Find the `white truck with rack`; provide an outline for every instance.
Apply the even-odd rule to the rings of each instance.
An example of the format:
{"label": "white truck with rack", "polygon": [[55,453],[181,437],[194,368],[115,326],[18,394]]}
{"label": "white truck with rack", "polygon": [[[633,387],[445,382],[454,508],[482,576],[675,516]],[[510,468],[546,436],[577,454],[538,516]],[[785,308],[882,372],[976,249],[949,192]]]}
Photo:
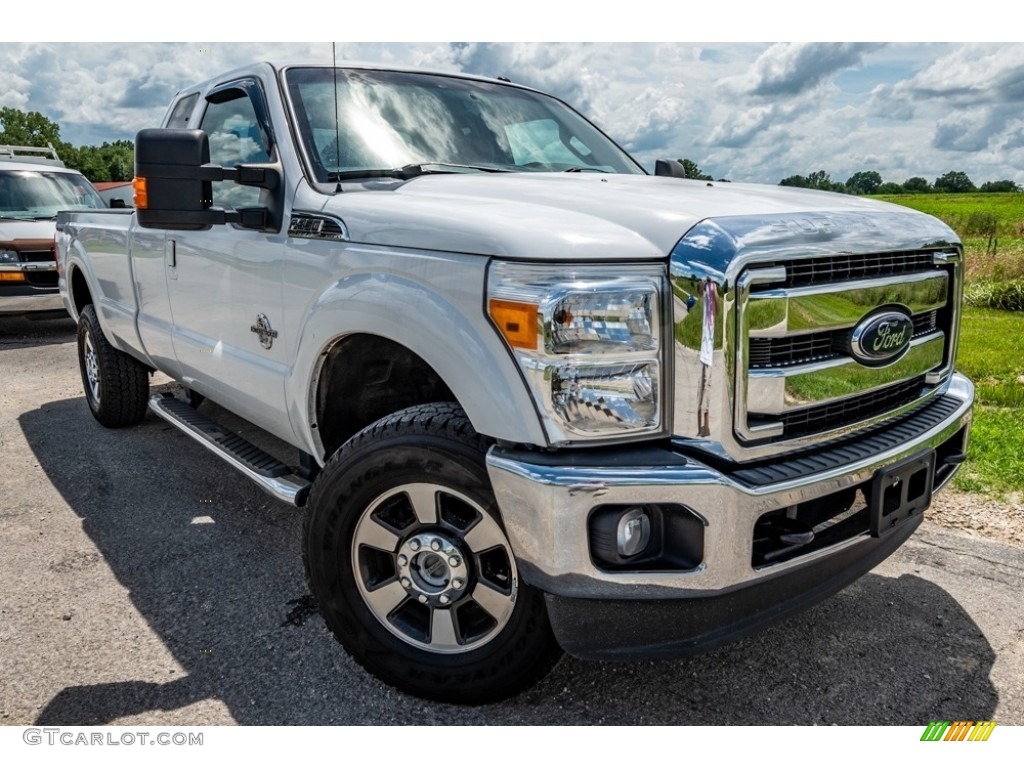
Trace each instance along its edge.
{"label": "white truck with rack", "polygon": [[67,169],[52,145],[46,147],[7,145],[0,145],[0,315],[34,312],[63,312],[63,303],[59,295],[54,233],[56,213],[64,209],[101,208],[105,205],[91,184],[77,171]]}
{"label": "white truck with rack", "polygon": [[[954,371],[963,274],[961,246],[954,232],[931,216],[854,197],[774,187],[687,180],[676,163],[660,160],[654,177],[583,117],[554,97],[500,80],[384,67],[258,64],[185,88],[174,98],[161,128],[141,131],[136,142],[136,211],[62,214],[57,225],[62,293],[79,326],[79,356],[88,405],[100,423],[113,427],[139,423],[151,409],[281,500],[305,508],[304,559],[311,587],[328,626],[357,662],[384,680],[414,694],[447,701],[480,702],[511,696],[544,675],[564,650],[583,658],[626,659],[686,654],[742,636],[837,591],[884,559],[914,532],[932,496],[965,458],[973,396],[972,384]],[[289,466],[213,423],[194,402],[149,395],[148,376],[157,370],[296,448],[300,458]]]}

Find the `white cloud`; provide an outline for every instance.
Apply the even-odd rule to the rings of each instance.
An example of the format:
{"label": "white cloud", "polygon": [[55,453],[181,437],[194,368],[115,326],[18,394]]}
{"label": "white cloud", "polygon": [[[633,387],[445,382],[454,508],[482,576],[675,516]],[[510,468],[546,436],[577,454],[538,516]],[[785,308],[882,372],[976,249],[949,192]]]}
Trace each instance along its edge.
{"label": "white cloud", "polygon": [[[877,169],[886,180],[901,181],[916,174],[931,179],[950,169],[965,169],[975,181],[1023,176],[1024,44],[911,44],[607,43],[391,43],[353,42],[336,44],[339,61],[377,61],[426,68],[501,76],[551,92],[575,105],[650,168],[656,157],[689,157],[713,176],[773,183],[786,176],[824,168],[841,181],[857,170]],[[0,105],[39,111],[60,123],[64,139],[79,145],[132,137],[141,128],[157,124],[176,89],[257,60],[331,60],[331,43],[201,43],[0,43]]]}
{"label": "white cloud", "polygon": [[860,64],[865,54],[879,48],[881,44],[867,43],[780,43],[771,46],[758,57],[747,73],[735,80],[734,85],[748,94],[763,97],[796,96],[827,81],[837,72]]}

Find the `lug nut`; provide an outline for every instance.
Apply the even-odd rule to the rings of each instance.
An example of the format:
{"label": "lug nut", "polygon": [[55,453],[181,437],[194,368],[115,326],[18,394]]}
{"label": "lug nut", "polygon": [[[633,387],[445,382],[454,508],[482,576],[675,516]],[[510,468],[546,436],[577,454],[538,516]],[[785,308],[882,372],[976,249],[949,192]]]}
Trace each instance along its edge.
{"label": "lug nut", "polygon": [[418,597],[418,601],[421,603],[427,603],[428,599],[426,595],[420,594]]}
{"label": "lug nut", "polygon": [[409,544],[410,549],[415,552],[419,550],[421,546],[419,540],[413,539]]}
{"label": "lug nut", "polygon": [[439,602],[443,604],[447,604],[450,602],[450,598],[446,594],[442,594],[439,598]]}
{"label": "lug nut", "polygon": [[408,558],[403,554],[404,555],[399,555],[398,560],[398,564],[401,566],[405,566],[408,562]]}
{"label": "lug nut", "polygon": [[435,551],[439,551],[442,547],[442,543],[440,539],[435,539],[431,543],[431,549]]}
{"label": "lug nut", "polygon": [[464,585],[464,581],[460,578],[455,578],[452,582],[452,587],[456,589],[461,589]]}
{"label": "lug nut", "polygon": [[458,567],[461,563],[460,559],[456,556],[451,556],[448,561],[449,565],[453,567]]}
{"label": "lug nut", "polygon": [[402,577],[400,581],[401,585],[406,588],[409,588],[411,584],[411,580],[406,577]]}

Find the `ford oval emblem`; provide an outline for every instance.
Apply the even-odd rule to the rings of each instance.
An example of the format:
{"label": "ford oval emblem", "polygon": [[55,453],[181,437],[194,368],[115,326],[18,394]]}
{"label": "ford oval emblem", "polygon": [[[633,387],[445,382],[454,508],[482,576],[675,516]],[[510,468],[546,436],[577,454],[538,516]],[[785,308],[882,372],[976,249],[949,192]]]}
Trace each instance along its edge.
{"label": "ford oval emblem", "polygon": [[851,355],[864,366],[877,367],[894,363],[907,353],[913,333],[913,320],[906,312],[890,309],[870,313],[861,319],[852,332],[850,341]]}

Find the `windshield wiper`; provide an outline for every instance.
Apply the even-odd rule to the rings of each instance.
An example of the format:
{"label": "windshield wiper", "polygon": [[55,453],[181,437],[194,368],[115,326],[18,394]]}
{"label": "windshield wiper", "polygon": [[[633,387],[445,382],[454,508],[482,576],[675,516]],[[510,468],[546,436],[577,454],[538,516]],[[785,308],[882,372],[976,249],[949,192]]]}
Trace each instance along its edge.
{"label": "windshield wiper", "polygon": [[506,173],[513,172],[508,169],[490,166],[436,162],[429,162],[425,163],[405,165],[400,171],[405,174],[405,178],[412,178],[416,176],[437,173],[461,173],[475,171],[490,173]]}
{"label": "windshield wiper", "polygon": [[594,167],[580,167],[575,166],[567,168],[562,171],[567,173],[572,172],[583,172],[585,171],[601,173],[608,173],[610,172],[602,168]]}
{"label": "windshield wiper", "polygon": [[428,174],[441,174],[475,172],[498,173],[504,173],[513,172],[508,169],[488,166],[439,162],[427,162],[416,164],[410,164],[399,168],[385,169],[368,169],[334,172],[330,172],[327,177],[329,181],[338,181],[369,178],[392,178],[405,180]]}
{"label": "windshield wiper", "polygon": [[12,216],[0,214],[0,219],[6,220],[19,221],[34,221],[38,219],[32,217],[24,216]]}

